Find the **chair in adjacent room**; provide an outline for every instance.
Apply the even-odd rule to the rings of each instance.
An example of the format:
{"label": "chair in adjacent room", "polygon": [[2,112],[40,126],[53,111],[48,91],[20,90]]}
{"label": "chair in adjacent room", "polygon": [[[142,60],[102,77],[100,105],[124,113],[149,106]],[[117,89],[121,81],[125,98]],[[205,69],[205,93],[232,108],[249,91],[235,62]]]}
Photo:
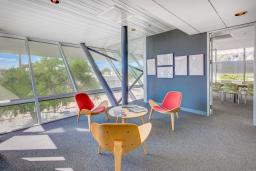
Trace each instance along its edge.
{"label": "chair in adjacent room", "polygon": [[150,107],[151,105],[151,110],[149,116],[149,121],[151,118],[151,114],[152,116],[153,111],[157,111],[157,112],[165,114],[169,114],[171,117],[171,126],[173,131],[174,131],[175,121],[175,113],[178,120],[179,116],[179,114],[182,98],[182,93],[180,92],[175,91],[171,91],[167,93],[161,104],[162,105],[157,104],[154,100],[150,99],[149,101]]}
{"label": "chair in adjacent room", "polygon": [[106,119],[108,120],[108,115],[106,111],[108,106],[108,102],[109,101],[105,100],[96,107],[95,106],[93,102],[90,98],[86,93],[79,93],[75,95],[75,99],[78,107],[77,119],[77,123],[78,121],[79,123],[80,115],[87,115],[88,119],[88,126],[90,131],[91,119],[91,118],[94,114],[95,115],[103,113],[106,115]]}
{"label": "chair in adjacent room", "polygon": [[234,102],[235,104],[238,100],[237,101],[238,97],[238,93],[239,93],[238,89],[238,85],[233,83],[229,83],[231,82],[227,83],[224,83],[224,84],[223,88],[222,86],[223,92],[224,97],[222,97],[222,101],[226,99],[226,94],[230,94],[232,96],[233,94]]}
{"label": "chair in adjacent room", "polygon": [[214,91],[217,95],[217,96],[221,95],[222,89],[223,84],[219,82],[214,82],[212,87],[213,93]]}
{"label": "chair in adjacent room", "polygon": [[152,124],[148,123],[138,126],[134,124],[130,124],[126,123],[124,124],[110,123],[100,124],[96,123],[92,123],[91,131],[93,136],[98,143],[99,145],[98,153],[101,153],[101,150],[105,150],[110,152],[114,154],[115,166],[115,171],[120,171],[121,169],[121,164],[122,156],[127,154],[142,145],[144,149],[144,154],[147,154],[147,150],[145,145],[145,141],[148,137],[150,133],[152,128]]}

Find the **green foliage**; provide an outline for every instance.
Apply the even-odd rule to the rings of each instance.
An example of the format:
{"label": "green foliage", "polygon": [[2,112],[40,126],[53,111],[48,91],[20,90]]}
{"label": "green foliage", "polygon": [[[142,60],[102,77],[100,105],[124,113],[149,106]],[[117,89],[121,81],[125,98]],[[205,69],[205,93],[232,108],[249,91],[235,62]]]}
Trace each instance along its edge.
{"label": "green foliage", "polygon": [[41,60],[33,64],[34,74],[35,74],[36,86],[38,92],[40,96],[53,95],[71,92],[73,91],[71,84],[71,83],[68,78],[67,72],[65,68],[61,59],[62,58],[46,57],[42,57]]}
{"label": "green foliage", "polygon": [[[47,57],[40,57],[42,58],[33,64],[34,74],[35,74],[36,86],[37,91],[41,96],[52,95],[71,92],[73,91],[71,84],[68,77],[66,69],[61,58]],[[27,66],[22,66],[18,68],[12,68],[1,72],[3,78],[0,80],[0,84],[20,98],[24,98],[33,96],[31,82],[28,72]],[[72,58],[69,62],[70,68],[80,90],[98,89],[99,85],[97,81],[93,75],[88,63],[85,60],[77,58]],[[33,104],[16,105],[5,107],[0,108],[1,116],[8,116],[9,119],[15,116],[20,113],[29,112],[35,120],[34,104]],[[74,99],[70,98],[51,100],[40,102],[40,107],[41,111],[45,111],[52,110],[55,112],[59,107],[64,106],[71,102]]]}
{"label": "green foliage", "polygon": [[243,74],[221,74],[219,78],[221,79],[219,80],[243,80]]}
{"label": "green foliage", "polygon": [[3,77],[0,82],[2,86],[13,93],[20,98],[30,97],[33,96],[30,78],[28,73],[27,70],[26,66],[22,66],[19,68],[12,68],[8,70],[6,70],[2,73],[2,77]]}
{"label": "green foliage", "polygon": [[70,70],[71,70],[74,77],[76,81],[77,85],[80,90],[87,90],[98,89],[100,88],[99,84],[96,79],[93,75],[93,73],[87,61],[84,60],[80,58],[74,57],[75,58],[71,58],[73,57],[69,58],[69,62]]}

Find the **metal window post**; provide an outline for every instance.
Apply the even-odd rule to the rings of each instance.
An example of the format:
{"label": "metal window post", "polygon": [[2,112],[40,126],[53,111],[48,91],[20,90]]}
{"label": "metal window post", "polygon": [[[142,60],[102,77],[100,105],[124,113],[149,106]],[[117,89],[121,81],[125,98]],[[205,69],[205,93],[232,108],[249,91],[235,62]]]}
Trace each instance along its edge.
{"label": "metal window post", "polygon": [[243,48],[243,59],[244,63],[243,70],[243,82],[245,82],[246,72],[246,48]]}
{"label": "metal window post", "polygon": [[25,40],[25,44],[26,52],[28,56],[29,60],[28,65],[29,63],[29,69],[32,85],[32,89],[34,97],[35,103],[36,111],[38,122],[39,125],[41,122],[40,107],[39,101],[38,98],[38,93],[36,89],[36,85],[34,75],[32,64],[32,60],[31,58],[29,46],[27,37]]}
{"label": "metal window post", "polygon": [[92,67],[98,79],[103,87],[105,92],[109,99],[112,105],[114,106],[118,105],[117,101],[114,96],[113,93],[108,85],[106,81],[102,75],[92,56],[91,53],[90,53],[88,48],[85,43],[82,43],[80,44]]}
{"label": "metal window post", "polygon": [[127,26],[122,26],[121,29],[121,53],[122,71],[122,105],[124,105],[128,104],[128,35]]}
{"label": "metal window post", "polygon": [[67,70],[68,76],[72,84],[73,88],[75,92],[78,92],[78,88],[76,82],[75,83],[74,78],[72,74],[68,63],[65,55],[62,48],[60,43],[58,43],[58,47],[62,58],[63,59],[66,70]]}
{"label": "metal window post", "polygon": [[[120,81],[122,81],[121,75],[117,68],[116,68],[114,64],[111,60],[112,59],[106,58],[107,61],[110,65],[114,71]],[[132,99],[135,100],[136,100],[136,98],[132,92],[130,91],[129,93]]]}

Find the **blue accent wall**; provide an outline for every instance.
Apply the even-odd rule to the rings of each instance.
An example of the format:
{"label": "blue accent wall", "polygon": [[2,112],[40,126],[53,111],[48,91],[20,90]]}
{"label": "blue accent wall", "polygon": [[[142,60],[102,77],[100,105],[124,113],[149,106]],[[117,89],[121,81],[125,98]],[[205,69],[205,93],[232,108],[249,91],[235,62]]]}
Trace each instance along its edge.
{"label": "blue accent wall", "polygon": [[181,31],[177,30],[173,30],[167,32],[147,37],[146,40],[146,53],[147,59],[151,59],[156,58],[158,54],[172,53],[176,56],[188,55],[199,54],[204,54],[204,76],[175,76],[171,79],[158,79],[156,75],[155,76],[147,75],[147,95],[148,99],[153,99],[159,102],[161,102],[165,95],[169,91],[179,91],[183,93],[182,108],[188,111],[194,111],[194,113],[205,115],[207,114],[207,56],[207,33],[203,33],[194,35],[188,35]]}

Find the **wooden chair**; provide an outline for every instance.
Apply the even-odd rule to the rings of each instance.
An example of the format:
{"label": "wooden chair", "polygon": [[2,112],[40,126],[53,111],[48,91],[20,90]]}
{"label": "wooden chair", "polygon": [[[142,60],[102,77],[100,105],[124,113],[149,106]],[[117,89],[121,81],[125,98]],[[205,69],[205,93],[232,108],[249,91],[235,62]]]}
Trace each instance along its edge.
{"label": "wooden chair", "polygon": [[134,124],[119,124],[115,123],[113,124],[109,123],[101,124],[96,123],[92,123],[91,131],[93,136],[96,140],[98,142],[99,146],[98,152],[101,153],[101,149],[108,151],[114,154],[115,166],[115,171],[120,171],[121,169],[121,165],[122,155],[125,155],[139,147],[140,145],[144,145],[144,154],[148,154],[144,143],[151,131],[152,126],[151,123],[147,123],[140,126],[138,126]]}
{"label": "wooden chair", "polygon": [[106,119],[108,120],[108,115],[106,111],[108,106],[108,101],[106,100],[102,102],[96,107],[95,107],[93,102],[90,98],[86,93],[79,93],[75,95],[75,99],[78,107],[79,109],[78,108],[77,118],[77,122],[79,122],[80,116],[81,115],[87,115],[88,119],[88,126],[90,131],[91,123],[91,116],[103,113],[106,115]]}
{"label": "wooden chair", "polygon": [[152,116],[153,111],[157,111],[157,112],[165,114],[169,114],[171,117],[171,123],[172,131],[174,131],[175,121],[175,116],[174,116],[176,112],[176,116],[178,120],[179,117],[179,113],[182,99],[182,93],[180,92],[175,91],[171,91],[167,93],[161,105],[157,104],[154,100],[150,99],[149,102],[149,103],[151,107],[150,115],[149,116],[149,121],[151,118],[151,114]]}

